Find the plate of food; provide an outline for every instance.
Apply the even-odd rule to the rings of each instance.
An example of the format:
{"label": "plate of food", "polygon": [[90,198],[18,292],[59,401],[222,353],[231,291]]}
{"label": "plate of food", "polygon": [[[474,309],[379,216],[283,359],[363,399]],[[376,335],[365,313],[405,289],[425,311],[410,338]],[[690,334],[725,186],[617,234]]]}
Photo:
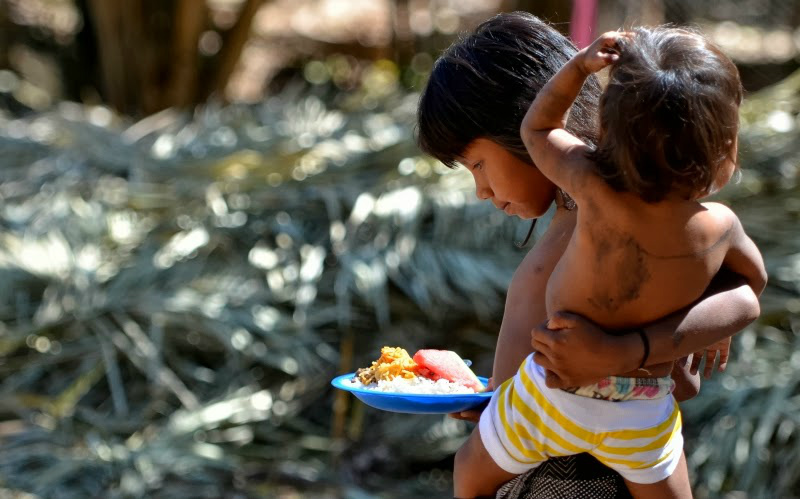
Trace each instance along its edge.
{"label": "plate of food", "polygon": [[382,347],[380,358],[369,367],[336,377],[330,382],[334,387],[350,392],[367,405],[384,411],[419,414],[445,414],[474,409],[487,402],[493,393],[486,389],[488,379],[476,375],[459,355],[451,351],[427,349],[417,351],[412,358],[405,349],[397,347]]}

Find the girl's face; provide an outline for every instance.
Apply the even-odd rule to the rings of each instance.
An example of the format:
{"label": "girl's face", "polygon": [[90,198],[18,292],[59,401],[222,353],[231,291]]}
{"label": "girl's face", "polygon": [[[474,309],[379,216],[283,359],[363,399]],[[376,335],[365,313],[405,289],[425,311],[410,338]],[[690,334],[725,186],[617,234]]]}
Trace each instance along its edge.
{"label": "girl's face", "polygon": [[501,146],[487,139],[479,138],[470,143],[459,161],[469,170],[475,181],[477,197],[482,200],[489,199],[499,209],[510,215],[515,215],[524,219],[538,218],[544,214],[555,199],[556,187],[533,166],[522,161]]}

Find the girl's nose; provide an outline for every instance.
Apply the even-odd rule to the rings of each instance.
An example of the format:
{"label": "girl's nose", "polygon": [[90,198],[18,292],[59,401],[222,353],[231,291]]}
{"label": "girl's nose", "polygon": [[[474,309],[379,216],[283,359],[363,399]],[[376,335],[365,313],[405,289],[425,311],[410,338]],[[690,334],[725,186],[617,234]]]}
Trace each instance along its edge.
{"label": "girl's nose", "polygon": [[493,194],[492,190],[486,185],[476,185],[476,195],[479,199],[483,200],[490,199]]}

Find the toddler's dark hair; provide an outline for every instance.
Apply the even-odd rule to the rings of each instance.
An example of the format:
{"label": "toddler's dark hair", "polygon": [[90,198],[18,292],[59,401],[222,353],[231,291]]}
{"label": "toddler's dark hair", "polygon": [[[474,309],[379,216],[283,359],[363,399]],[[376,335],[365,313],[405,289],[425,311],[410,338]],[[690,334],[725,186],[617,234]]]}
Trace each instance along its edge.
{"label": "toddler's dark hair", "polygon": [[[418,144],[420,149],[453,168],[472,141],[481,137],[495,142],[526,163],[533,164],[520,136],[520,125],[531,103],[540,89],[576,52],[574,45],[560,33],[533,15],[521,12],[499,14],[481,24],[470,34],[451,45],[436,62],[421,97],[418,109]],[[600,89],[597,79],[591,76],[572,108],[567,129],[588,143],[595,144],[596,112]]]}
{"label": "toddler's dark hair", "polygon": [[736,161],[733,148],[738,132],[738,111],[743,92],[737,68],[714,44],[695,32],[671,27],[635,28],[635,35],[631,41],[622,40],[620,57],[610,71],[608,85],[600,100],[600,137],[598,147],[590,155],[597,165],[598,171],[615,190],[632,192],[649,202],[658,202],[672,191],[688,199],[709,193],[719,169],[727,160]]}

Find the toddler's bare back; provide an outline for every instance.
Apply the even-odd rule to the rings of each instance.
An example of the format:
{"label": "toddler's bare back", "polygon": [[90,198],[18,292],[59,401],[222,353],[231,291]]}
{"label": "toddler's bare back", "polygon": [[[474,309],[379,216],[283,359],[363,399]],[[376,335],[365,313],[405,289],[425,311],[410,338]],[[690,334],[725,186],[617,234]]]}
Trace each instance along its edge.
{"label": "toddler's bare back", "polygon": [[547,289],[548,315],[564,310],[584,315],[605,328],[622,329],[644,325],[685,307],[700,297],[724,261],[734,229],[739,226],[733,213],[721,204],[679,200],[648,204],[629,194],[615,192],[610,196],[602,196],[602,205],[595,199],[589,198],[579,210],[576,229],[565,253],[550,278]]}

